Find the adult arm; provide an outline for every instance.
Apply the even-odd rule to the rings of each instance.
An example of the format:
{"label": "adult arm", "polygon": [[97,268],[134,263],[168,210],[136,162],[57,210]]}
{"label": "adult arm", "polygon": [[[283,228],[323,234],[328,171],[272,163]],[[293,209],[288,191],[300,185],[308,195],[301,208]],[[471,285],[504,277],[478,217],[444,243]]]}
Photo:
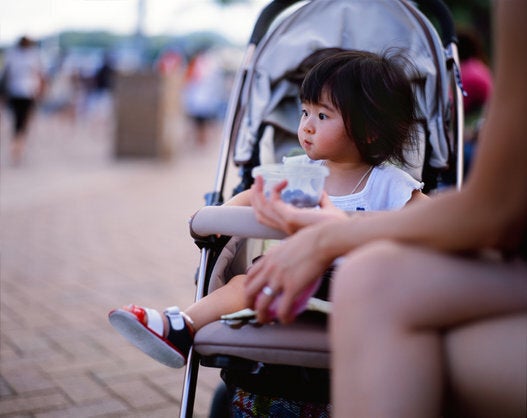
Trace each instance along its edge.
{"label": "adult arm", "polygon": [[508,250],[517,246],[525,234],[527,218],[527,165],[525,161],[527,154],[527,126],[525,114],[527,107],[527,84],[525,76],[527,69],[527,2],[519,0],[497,1],[496,38],[496,84],[486,123],[481,133],[478,154],[470,176],[460,192],[453,191],[437,195],[432,199],[408,206],[397,212],[385,213],[373,219],[350,219],[347,227],[337,224],[328,227],[319,242],[321,248],[329,248],[333,255],[340,255],[358,246],[373,240],[384,238],[426,246],[445,251],[468,251],[491,247]]}

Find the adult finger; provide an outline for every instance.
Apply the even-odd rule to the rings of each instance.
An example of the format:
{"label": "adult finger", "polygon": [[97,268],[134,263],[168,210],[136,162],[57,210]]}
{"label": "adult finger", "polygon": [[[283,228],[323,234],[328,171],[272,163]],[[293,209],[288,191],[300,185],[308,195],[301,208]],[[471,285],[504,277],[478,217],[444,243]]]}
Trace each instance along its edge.
{"label": "adult finger", "polygon": [[270,198],[271,201],[281,200],[281,193],[287,186],[288,182],[284,179],[278,183],[272,188]]}
{"label": "adult finger", "polygon": [[280,294],[280,291],[269,284],[266,284],[258,295],[255,301],[255,307],[257,319],[260,323],[265,323],[270,321],[273,319],[271,315],[269,310],[271,305]]}
{"label": "adult finger", "polygon": [[321,197],[320,201],[319,203],[322,208],[326,207],[330,207],[334,206],[329,197],[326,191],[323,191]]}
{"label": "adult finger", "polygon": [[266,284],[266,279],[262,268],[264,261],[259,259],[248,271],[245,283],[245,293],[247,301],[249,307],[253,307],[255,299],[259,293]]}
{"label": "adult finger", "polygon": [[260,176],[256,176],[255,180],[250,189],[251,191],[250,197],[251,205],[254,206],[254,202],[260,200],[263,196],[263,178]]}

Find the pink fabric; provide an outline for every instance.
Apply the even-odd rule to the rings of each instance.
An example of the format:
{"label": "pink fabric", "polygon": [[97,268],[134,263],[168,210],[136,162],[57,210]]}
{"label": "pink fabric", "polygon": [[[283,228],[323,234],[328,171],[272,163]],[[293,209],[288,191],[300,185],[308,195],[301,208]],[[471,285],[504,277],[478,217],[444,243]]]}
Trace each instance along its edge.
{"label": "pink fabric", "polygon": [[477,110],[487,102],[491,95],[493,86],[492,75],[489,68],[484,63],[477,59],[471,58],[464,61],[460,64],[461,74],[463,86],[468,95],[464,97],[464,108],[467,113]]}
{"label": "pink fabric", "polygon": [[[316,292],[320,286],[322,279],[320,278],[305,289],[304,290],[295,301],[293,305],[293,312],[295,317],[301,313],[306,309],[308,301]],[[269,314],[272,318],[277,318],[277,310],[282,296],[278,295],[272,302],[268,308]]]}

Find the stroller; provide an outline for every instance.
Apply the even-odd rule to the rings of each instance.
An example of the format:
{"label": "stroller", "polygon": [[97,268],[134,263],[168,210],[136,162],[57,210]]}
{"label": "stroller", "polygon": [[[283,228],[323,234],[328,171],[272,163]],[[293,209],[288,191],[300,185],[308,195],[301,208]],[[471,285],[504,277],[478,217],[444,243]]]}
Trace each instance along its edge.
{"label": "stroller", "polygon": [[[408,0],[313,0],[309,1],[275,0],[263,10],[255,26],[232,92],[225,122],[214,190],[206,194],[206,205],[195,214],[190,223],[190,233],[202,252],[196,278],[196,301],[236,275],[244,273],[251,260],[262,252],[262,239],[283,239],[282,233],[258,224],[250,207],[221,207],[229,162],[239,167],[240,181],[233,194],[249,188],[252,183],[251,169],[261,164],[275,162],[298,147],[297,132],[300,109],[298,97],[301,62],[315,50],[334,47],[379,52],[391,47],[402,48],[416,67],[419,77],[413,80],[421,117],[420,146],[411,158],[417,168],[410,174],[425,182],[426,192],[432,192],[446,177],[455,177],[458,189],[462,182],[462,134],[463,120],[462,97],[455,33],[451,14],[441,0],[423,2],[423,12]],[[329,397],[329,365],[330,353],[326,329],[326,316],[307,311],[293,324],[285,326],[279,324],[256,326],[246,322],[234,327],[218,321],[207,325],[197,332],[188,360],[183,390],[180,417],[192,417],[199,366],[220,368],[223,380],[227,383],[229,407],[233,416],[328,416],[330,412]],[[428,15],[436,22],[441,32],[439,36]]]}

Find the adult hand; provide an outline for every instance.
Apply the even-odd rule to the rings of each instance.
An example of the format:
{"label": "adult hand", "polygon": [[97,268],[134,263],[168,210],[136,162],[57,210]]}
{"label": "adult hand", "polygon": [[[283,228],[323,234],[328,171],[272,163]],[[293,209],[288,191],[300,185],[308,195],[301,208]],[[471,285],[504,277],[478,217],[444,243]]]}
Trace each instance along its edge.
{"label": "adult hand", "polygon": [[327,193],[324,190],[322,193],[321,199],[319,203],[321,211],[318,211],[324,214],[321,220],[329,220],[334,219],[334,220],[347,218],[348,216],[344,211],[336,207],[331,201]]}
{"label": "adult hand", "polygon": [[290,235],[306,226],[325,220],[334,219],[344,219],[346,214],[334,206],[324,191],[320,202],[320,208],[298,208],[281,200],[281,191],[286,187],[287,183],[285,180],[276,185],[272,190],[268,199],[263,192],[263,178],[258,175],[251,189],[251,205],[255,211],[256,219],[261,223],[268,226],[282,231]]}
{"label": "adult hand", "polygon": [[246,294],[249,306],[253,307],[257,312],[257,319],[263,323],[270,321],[268,309],[272,301],[279,295],[277,310],[277,317],[281,322],[286,323],[293,321],[294,317],[293,307],[296,299],[306,288],[318,279],[333,260],[333,257],[318,248],[317,243],[324,232],[324,224],[318,224],[311,227],[305,228],[285,240],[271,249],[250,268],[247,274],[246,289]]}

